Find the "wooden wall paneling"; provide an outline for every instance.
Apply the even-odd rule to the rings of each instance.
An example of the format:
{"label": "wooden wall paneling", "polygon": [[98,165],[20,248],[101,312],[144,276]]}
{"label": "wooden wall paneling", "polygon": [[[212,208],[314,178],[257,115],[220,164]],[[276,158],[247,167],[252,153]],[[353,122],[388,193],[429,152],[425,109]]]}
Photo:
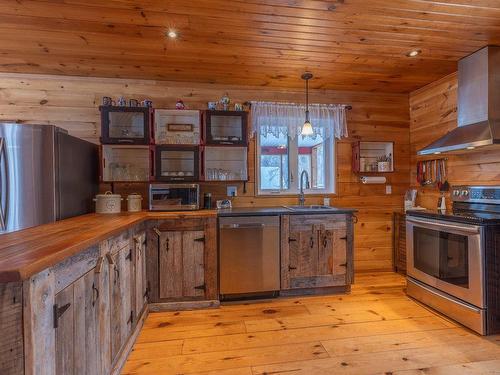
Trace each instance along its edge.
{"label": "wooden wall paneling", "polygon": [[[392,211],[402,209],[403,195],[410,182],[410,156],[408,96],[399,94],[313,89],[310,93],[311,101],[319,103],[342,103],[352,105],[353,109],[348,114],[349,138],[336,141],[337,193],[330,196],[332,205],[345,206],[359,209],[360,222],[355,225],[355,266],[357,271],[391,270],[392,247],[390,243],[392,224]],[[0,120],[14,120],[24,123],[54,124],[66,128],[71,133],[97,143],[100,135],[100,123],[98,107],[103,96],[135,98],[140,99],[151,98],[156,108],[173,108],[180,97],[189,109],[204,109],[208,101],[216,100],[227,91],[233,102],[241,103],[251,100],[296,102],[302,103],[304,99],[303,88],[288,89],[264,87],[140,80],[0,73],[0,96],[4,95],[12,105],[0,103]],[[394,142],[395,172],[384,174],[393,190],[392,195],[385,195],[385,185],[362,185],[358,175],[351,171],[351,143],[356,140],[373,141],[378,140]],[[244,194],[242,183],[230,184],[237,186],[238,196],[233,199],[233,206],[277,206],[297,203],[296,196],[270,197],[256,196],[255,157],[255,140],[251,138],[249,148],[249,180]],[[148,189],[147,184],[102,184],[101,191],[113,189],[124,196],[133,192],[139,192],[144,198],[143,207],[148,208]],[[226,198],[226,183],[201,183],[201,194],[211,191],[214,200]],[[305,197],[309,204],[320,204],[323,200],[323,195]],[[374,229],[371,237],[363,227],[367,225]]]}
{"label": "wooden wall paneling", "polygon": [[[416,162],[430,157],[417,157],[417,151],[457,127],[457,74],[453,73],[410,94],[410,138],[411,160],[411,186],[418,189],[417,203],[422,206],[433,209],[437,207],[437,201],[440,193],[436,187],[422,187],[416,184]],[[458,154],[445,154],[438,156],[447,158],[447,166],[448,180],[451,185],[500,185],[500,149],[491,149],[484,149],[468,150]],[[452,203],[449,192],[445,194],[448,206]]]}
{"label": "wooden wall paneling", "polygon": [[22,374],[24,370],[23,332],[23,308],[22,291],[23,293],[22,283],[0,283],[0,331],[2,334],[2,340],[0,340],[0,373],[4,375],[15,375]]}

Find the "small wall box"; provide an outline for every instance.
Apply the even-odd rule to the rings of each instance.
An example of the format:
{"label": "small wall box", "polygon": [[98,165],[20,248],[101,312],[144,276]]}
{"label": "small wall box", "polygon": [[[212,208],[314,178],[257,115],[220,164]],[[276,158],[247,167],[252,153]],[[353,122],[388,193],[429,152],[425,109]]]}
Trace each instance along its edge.
{"label": "small wall box", "polygon": [[[363,173],[370,172],[377,173],[394,172],[394,142],[363,141],[352,143],[352,168],[354,173]],[[391,160],[381,162],[379,161],[382,156],[388,156]]]}

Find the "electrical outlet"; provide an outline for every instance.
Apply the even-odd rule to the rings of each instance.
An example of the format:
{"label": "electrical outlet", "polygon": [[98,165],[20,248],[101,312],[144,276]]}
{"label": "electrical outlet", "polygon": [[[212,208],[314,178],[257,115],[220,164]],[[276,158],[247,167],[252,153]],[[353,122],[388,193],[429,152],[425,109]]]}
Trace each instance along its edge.
{"label": "electrical outlet", "polygon": [[386,185],[385,188],[386,194],[392,194],[392,186],[390,185]]}
{"label": "electrical outlet", "polygon": [[235,186],[227,186],[227,196],[232,197],[236,197],[237,195],[237,187]]}

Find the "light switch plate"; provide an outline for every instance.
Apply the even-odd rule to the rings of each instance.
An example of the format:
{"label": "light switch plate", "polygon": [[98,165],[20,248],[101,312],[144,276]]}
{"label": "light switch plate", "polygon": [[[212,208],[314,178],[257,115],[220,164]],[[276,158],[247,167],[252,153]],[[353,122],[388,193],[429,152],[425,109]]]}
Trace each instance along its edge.
{"label": "light switch plate", "polygon": [[227,186],[227,196],[232,197],[236,197],[237,195],[237,187],[235,186]]}
{"label": "light switch plate", "polygon": [[387,195],[388,194],[392,194],[392,186],[390,185],[386,185],[385,190]]}

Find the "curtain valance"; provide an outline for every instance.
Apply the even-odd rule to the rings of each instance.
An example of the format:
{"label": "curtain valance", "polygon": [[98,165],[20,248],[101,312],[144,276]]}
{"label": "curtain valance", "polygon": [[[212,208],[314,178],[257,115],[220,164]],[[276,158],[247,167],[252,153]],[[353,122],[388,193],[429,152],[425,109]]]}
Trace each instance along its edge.
{"label": "curtain valance", "polygon": [[[305,105],[301,104],[270,102],[251,102],[252,135],[260,128],[263,134],[271,134],[277,137],[284,134],[288,134],[292,139],[299,135],[305,120]],[[309,104],[310,119],[314,133],[312,137],[319,135],[323,137],[328,137],[333,136],[339,139],[347,137],[348,135],[346,115],[346,105],[332,104]]]}

